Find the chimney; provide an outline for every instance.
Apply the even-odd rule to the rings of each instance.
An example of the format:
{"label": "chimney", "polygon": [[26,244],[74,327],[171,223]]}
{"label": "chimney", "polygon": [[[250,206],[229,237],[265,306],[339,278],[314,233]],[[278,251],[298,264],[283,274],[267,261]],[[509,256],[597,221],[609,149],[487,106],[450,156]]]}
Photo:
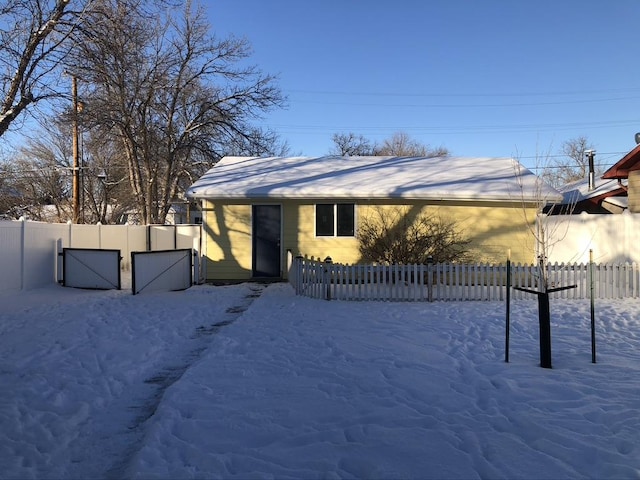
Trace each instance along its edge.
{"label": "chimney", "polygon": [[595,188],[595,171],[594,164],[595,150],[590,149],[585,151],[585,154],[588,159],[589,165],[588,191],[593,191]]}

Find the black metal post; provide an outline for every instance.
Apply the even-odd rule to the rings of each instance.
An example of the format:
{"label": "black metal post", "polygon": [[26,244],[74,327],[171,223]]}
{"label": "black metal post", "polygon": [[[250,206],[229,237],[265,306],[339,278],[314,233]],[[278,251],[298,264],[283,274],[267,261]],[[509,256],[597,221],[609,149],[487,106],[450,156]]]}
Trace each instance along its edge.
{"label": "black metal post", "polygon": [[511,279],[511,264],[510,259],[507,260],[506,285],[506,322],[505,345],[505,362],[509,363],[509,352],[510,330],[510,301]]}
{"label": "black metal post", "polygon": [[540,347],[540,366],[543,368],[552,368],[551,363],[551,340],[550,317],[549,294],[555,292],[574,288],[578,287],[575,284],[570,286],[558,287],[541,291],[537,291],[520,287],[513,287],[517,290],[529,293],[536,294],[538,298],[539,310],[539,325]]}
{"label": "black metal post", "polygon": [[538,292],[539,316],[540,355],[540,364],[542,368],[552,368],[551,359],[551,340],[550,317],[549,294],[546,292]]}
{"label": "black metal post", "polygon": [[590,308],[591,330],[592,359],[592,363],[596,363],[596,350],[595,327],[595,311],[594,288],[594,278],[593,271],[594,267],[593,258],[593,251],[591,248],[590,253]]}

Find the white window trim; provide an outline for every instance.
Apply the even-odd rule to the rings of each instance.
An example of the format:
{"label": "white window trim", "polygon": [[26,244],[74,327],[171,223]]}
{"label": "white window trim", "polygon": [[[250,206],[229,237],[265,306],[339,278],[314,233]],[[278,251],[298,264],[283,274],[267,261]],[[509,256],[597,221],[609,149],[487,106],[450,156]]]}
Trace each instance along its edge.
{"label": "white window trim", "polygon": [[[314,204],[314,234],[315,238],[356,238],[357,234],[357,204],[354,202],[332,202],[329,201],[325,202],[318,202]],[[354,234],[349,236],[338,236],[337,233],[338,218],[337,205],[339,204],[344,204],[353,205],[354,213],[354,226],[353,224]],[[327,205],[333,205],[333,235],[317,235],[317,204]]]}

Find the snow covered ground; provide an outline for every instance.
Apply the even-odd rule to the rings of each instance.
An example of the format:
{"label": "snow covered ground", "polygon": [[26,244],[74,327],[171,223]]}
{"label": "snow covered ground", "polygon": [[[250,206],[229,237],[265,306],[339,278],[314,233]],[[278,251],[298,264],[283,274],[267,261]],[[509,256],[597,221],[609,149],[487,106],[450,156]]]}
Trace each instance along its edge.
{"label": "snow covered ground", "polygon": [[536,300],[513,303],[510,363],[504,363],[505,303],[496,302],[400,303],[329,302],[296,297],[287,284],[230,286],[197,286],[183,292],[131,295],[129,291],[88,291],[55,287],[0,296],[0,478],[272,478],[463,479],[640,478],[640,300],[600,301],[596,304],[598,364],[591,364],[589,302],[552,300],[553,370],[539,368]]}

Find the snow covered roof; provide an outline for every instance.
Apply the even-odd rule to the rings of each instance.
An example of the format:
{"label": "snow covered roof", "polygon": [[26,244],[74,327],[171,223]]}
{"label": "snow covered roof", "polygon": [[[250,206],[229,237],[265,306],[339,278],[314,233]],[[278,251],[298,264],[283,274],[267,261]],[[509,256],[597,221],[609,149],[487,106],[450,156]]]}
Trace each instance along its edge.
{"label": "snow covered roof", "polygon": [[412,199],[427,200],[510,201],[514,202],[547,200],[551,202],[561,201],[562,196],[514,159],[510,158],[418,157],[400,157],[378,156],[354,157],[327,156],[323,157],[224,157],[186,191],[189,198],[217,200],[224,199],[325,199]]}
{"label": "snow covered roof", "polygon": [[595,180],[594,190],[589,190],[589,178],[585,178],[569,183],[558,189],[563,195],[563,204],[570,204],[579,202],[585,200],[598,197],[622,190],[622,188],[617,179],[606,180],[598,179]]}

